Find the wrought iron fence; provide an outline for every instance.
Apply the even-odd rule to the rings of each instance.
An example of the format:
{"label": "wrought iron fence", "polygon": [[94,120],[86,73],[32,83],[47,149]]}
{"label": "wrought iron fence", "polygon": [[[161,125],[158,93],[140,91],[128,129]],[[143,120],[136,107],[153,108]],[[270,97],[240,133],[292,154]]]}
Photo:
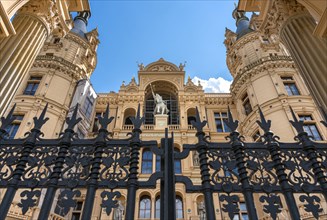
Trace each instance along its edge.
{"label": "wrought iron fence", "polygon": [[[285,200],[292,220],[300,219],[299,207],[301,203],[312,216],[318,219],[322,211],[320,193],[327,201],[327,146],[325,142],[318,143],[313,141],[303,129],[303,122],[298,121],[292,110],[294,120],[290,122],[298,132],[295,143],[281,143],[275,135],[270,131],[271,121],[267,122],[259,108],[261,121],[256,121],[264,131],[263,143],[246,143],[237,130],[238,121],[234,121],[229,110],[227,126],[232,130],[227,138],[229,142],[212,143],[202,130],[207,121],[202,121],[196,108],[196,120],[192,124],[197,132],[198,143],[193,145],[187,144],[183,146],[183,152],[173,152],[173,137],[168,138],[168,131],[161,141],[162,148],[158,148],[157,141],[142,141],[140,137],[144,118],[140,116],[140,106],[137,115],[131,119],[133,123],[133,129],[126,139],[113,139],[107,128],[113,117],[109,117],[109,106],[103,117],[99,117],[100,128],[96,137],[92,139],[79,139],[74,131],[74,127],[81,119],[77,117],[77,105],[71,118],[66,119],[67,127],[58,139],[43,139],[41,129],[48,119],[45,115],[47,110],[47,105],[39,117],[34,119],[34,128],[22,139],[6,140],[6,129],[14,120],[12,109],[7,117],[1,119],[2,123],[0,130],[0,187],[6,191],[0,206],[0,220],[5,219],[15,196],[19,189],[20,203],[23,215],[31,208],[37,205],[42,190],[46,189],[38,220],[48,219],[55,197],[59,194],[58,202],[65,216],[76,204],[76,198],[81,197],[81,189],[86,190],[86,198],[82,215],[83,220],[91,219],[95,199],[96,191],[101,189],[102,206],[108,215],[118,206],[117,199],[121,196],[120,189],[127,189],[127,203],[125,219],[130,220],[135,219],[136,191],[140,189],[155,188],[157,179],[161,184],[161,219],[175,219],[175,183],[183,183],[187,193],[204,193],[206,216],[208,220],[216,220],[213,193],[219,193],[219,199],[222,205],[222,209],[232,220],[239,209],[236,203],[240,201],[239,193],[243,195],[250,220],[259,219],[255,198],[262,204],[263,211],[273,219],[277,219],[278,214],[282,211],[281,200]],[[192,151],[197,151],[199,155],[200,171],[202,183],[198,185],[194,184],[188,176],[174,175],[174,159],[186,159]],[[154,173],[145,181],[139,180],[139,154],[143,147],[150,148],[152,152],[161,158],[161,170]]]}

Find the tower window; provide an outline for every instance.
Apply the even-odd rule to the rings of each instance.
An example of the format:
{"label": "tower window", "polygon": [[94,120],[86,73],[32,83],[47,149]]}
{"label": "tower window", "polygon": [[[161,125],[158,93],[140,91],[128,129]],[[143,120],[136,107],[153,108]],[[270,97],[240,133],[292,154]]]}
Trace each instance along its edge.
{"label": "tower window", "polygon": [[243,96],[242,100],[242,104],[246,115],[248,115],[252,112],[252,108],[251,104],[249,100],[248,94],[247,93]]}
{"label": "tower window", "polygon": [[226,112],[215,112],[214,115],[216,127],[216,131],[219,132],[230,132],[230,130],[226,124],[225,121],[228,119],[227,114]]}
{"label": "tower window", "polygon": [[300,95],[299,91],[297,87],[293,78],[294,77],[288,76],[284,77],[281,77],[282,80],[286,91],[289,96]]}
{"label": "tower window", "polygon": [[39,85],[42,78],[43,77],[35,76],[31,76],[27,83],[27,85],[25,89],[23,94],[26,95],[32,95],[32,97],[35,93]]}
{"label": "tower window", "polygon": [[8,139],[14,139],[15,136],[24,117],[23,115],[14,115],[12,116],[16,118],[6,129]]}
{"label": "tower window", "polygon": [[303,127],[304,131],[308,133],[309,136],[312,136],[315,141],[319,141],[323,139],[322,138],[319,132],[315,122],[312,116],[310,115],[299,115],[299,120],[304,122]]}

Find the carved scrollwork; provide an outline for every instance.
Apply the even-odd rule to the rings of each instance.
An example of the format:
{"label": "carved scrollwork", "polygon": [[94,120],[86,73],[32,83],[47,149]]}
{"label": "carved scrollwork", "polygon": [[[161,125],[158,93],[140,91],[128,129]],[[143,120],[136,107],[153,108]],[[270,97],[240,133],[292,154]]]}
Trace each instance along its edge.
{"label": "carved scrollwork", "polygon": [[65,165],[63,170],[61,174],[63,181],[67,182],[68,186],[72,188],[77,186],[80,185],[84,185],[86,184],[86,180],[89,176],[91,164],[91,160],[93,159],[94,148],[91,146],[71,146],[68,151],[68,155],[66,157]]}
{"label": "carved scrollwork", "polygon": [[281,153],[281,158],[283,158],[284,163],[289,183],[294,186],[297,190],[304,190],[305,192],[310,191],[311,187],[315,186],[317,183],[317,181],[311,169],[311,163],[307,158],[305,153],[300,149],[296,149],[298,150],[282,150]]}
{"label": "carved scrollwork", "polygon": [[117,146],[113,147],[109,147],[104,150],[103,155],[102,165],[100,172],[100,180],[103,181],[113,184],[121,181],[125,181],[128,177],[129,172],[128,171],[128,167],[130,159],[130,148],[126,146]]}
{"label": "carved scrollwork", "polygon": [[23,176],[22,177],[24,183],[27,183],[27,186],[32,188],[37,186],[41,186],[47,181],[53,170],[54,165],[57,154],[59,150],[59,147],[52,147],[38,146],[34,148],[33,149],[28,160],[27,166]]}
{"label": "carved scrollwork", "polygon": [[245,149],[246,166],[248,170],[248,174],[250,182],[254,185],[256,185],[260,186],[264,188],[264,190],[268,192],[271,191],[270,187],[278,185],[278,179],[273,169],[273,161],[271,160],[269,151],[264,149],[259,149],[253,150],[247,149],[246,151]]}
{"label": "carved scrollwork", "polygon": [[15,166],[18,162],[20,155],[21,147],[17,146],[1,146],[0,149],[0,185],[6,185],[6,184],[11,178],[13,174]]}
{"label": "carved scrollwork", "polygon": [[214,184],[229,185],[238,185],[239,183],[239,178],[237,169],[236,162],[233,152],[229,150],[210,149],[208,152],[209,164],[210,168],[214,170],[211,176],[211,179]]}
{"label": "carved scrollwork", "polygon": [[57,3],[55,0],[31,0],[27,3],[21,8],[19,13],[24,13],[31,14],[36,16],[46,25],[49,32],[50,34],[51,32],[55,35],[63,37],[66,33],[65,24],[62,23],[60,18],[60,14]]}

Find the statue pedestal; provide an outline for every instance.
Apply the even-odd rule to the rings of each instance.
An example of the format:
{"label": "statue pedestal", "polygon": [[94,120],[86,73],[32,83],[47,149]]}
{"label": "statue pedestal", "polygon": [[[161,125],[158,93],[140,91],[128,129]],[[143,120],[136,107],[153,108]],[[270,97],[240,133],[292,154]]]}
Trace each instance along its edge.
{"label": "statue pedestal", "polygon": [[158,128],[158,130],[160,129],[164,129],[168,127],[168,115],[163,114],[165,115],[157,114],[159,115],[154,115],[155,121],[155,127],[156,131]]}

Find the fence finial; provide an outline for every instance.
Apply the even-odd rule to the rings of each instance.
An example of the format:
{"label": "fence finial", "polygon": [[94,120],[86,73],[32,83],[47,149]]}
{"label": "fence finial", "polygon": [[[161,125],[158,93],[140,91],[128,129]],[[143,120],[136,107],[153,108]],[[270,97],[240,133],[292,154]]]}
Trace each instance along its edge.
{"label": "fence finial", "polygon": [[109,119],[109,104],[108,102],[104,116],[99,118],[99,122],[101,126],[101,129],[107,129],[108,126],[114,118],[115,117],[110,117]]}
{"label": "fence finial", "polygon": [[260,107],[258,107],[261,121],[258,120],[256,121],[261,128],[263,129],[265,133],[269,132],[271,127],[271,120],[266,121],[266,120]]}
{"label": "fence finial", "polygon": [[196,109],[196,121],[191,121],[191,122],[194,128],[195,127],[197,131],[198,132],[202,132],[203,128],[207,123],[207,121],[206,120],[202,121],[201,120],[199,112],[197,106]]}
{"label": "fence finial", "polygon": [[74,126],[82,120],[83,119],[79,117],[78,119],[77,116],[78,108],[79,104],[77,103],[74,110],[73,114],[70,118],[68,117],[66,118],[66,122],[68,126],[67,129],[72,129],[73,131]]}
{"label": "fence finial", "polygon": [[304,132],[303,127],[303,121],[299,121],[296,116],[291,106],[290,107],[291,112],[292,114],[293,120],[294,121],[290,120],[289,121],[292,125],[297,131],[299,133],[300,133]]}
{"label": "fence finial", "polygon": [[39,117],[40,118],[35,117],[33,118],[34,122],[34,129],[40,130],[41,128],[49,119],[47,116],[45,119],[45,115],[48,107],[48,103],[47,103],[44,108]]}
{"label": "fence finial", "polygon": [[144,117],[141,117],[140,114],[140,104],[138,104],[138,109],[136,115],[136,117],[131,117],[131,120],[134,126],[134,129],[140,129],[140,128],[144,121]]}
{"label": "fence finial", "polygon": [[16,103],[15,103],[8,114],[7,117],[1,117],[1,125],[0,130],[5,130],[7,126],[9,126],[16,118],[17,117],[13,117],[13,113],[15,109],[16,105]]}
{"label": "fence finial", "polygon": [[228,121],[225,121],[226,125],[229,127],[232,132],[235,132],[238,126],[238,120],[235,120],[234,122],[232,114],[230,110],[230,108],[228,105]]}

